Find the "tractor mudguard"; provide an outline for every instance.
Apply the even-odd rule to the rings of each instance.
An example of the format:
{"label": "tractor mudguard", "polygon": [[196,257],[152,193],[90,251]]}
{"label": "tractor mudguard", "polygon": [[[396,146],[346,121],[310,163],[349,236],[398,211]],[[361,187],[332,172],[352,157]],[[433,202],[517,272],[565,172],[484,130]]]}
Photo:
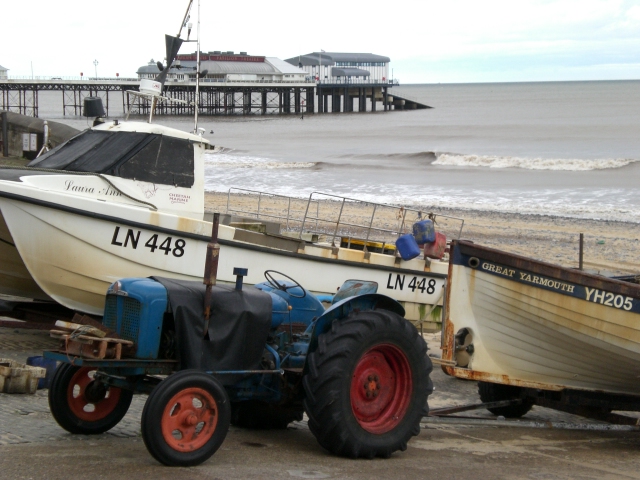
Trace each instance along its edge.
{"label": "tractor mudguard", "polygon": [[384,295],[375,293],[376,294],[367,294],[351,297],[341,300],[328,308],[322,316],[315,322],[307,354],[311,353],[317,348],[318,342],[318,337],[329,330],[333,321],[342,318],[346,318],[352,311],[376,310],[380,309],[390,311],[404,317],[405,313],[405,309],[400,303],[393,299]]}

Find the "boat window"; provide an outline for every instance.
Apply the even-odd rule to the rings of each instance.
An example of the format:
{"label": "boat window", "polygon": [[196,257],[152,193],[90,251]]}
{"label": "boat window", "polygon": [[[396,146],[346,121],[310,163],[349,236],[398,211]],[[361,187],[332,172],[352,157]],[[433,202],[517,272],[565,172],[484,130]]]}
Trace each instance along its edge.
{"label": "boat window", "polygon": [[119,176],[126,178],[133,178],[149,182],[186,187],[191,187],[194,182],[194,156],[193,145],[186,139],[156,135],[154,140],[145,145],[134,155],[119,167]]}
{"label": "boat window", "polygon": [[193,147],[188,140],[154,134],[134,132],[111,132],[88,130],[43,155],[30,163],[29,167],[43,168],[69,171],[101,173],[153,183],[191,187],[194,181],[194,154]]}

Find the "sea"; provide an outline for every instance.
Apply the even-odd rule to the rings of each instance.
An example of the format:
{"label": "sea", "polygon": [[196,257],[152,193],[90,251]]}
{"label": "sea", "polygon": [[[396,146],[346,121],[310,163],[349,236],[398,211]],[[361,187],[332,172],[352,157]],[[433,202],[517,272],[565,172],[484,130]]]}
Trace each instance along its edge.
{"label": "sea", "polygon": [[[447,208],[572,217],[640,223],[640,81],[593,81],[585,82],[566,82],[400,85],[390,91],[433,107],[421,110],[362,113],[210,117],[200,116],[198,126],[205,129],[205,137],[217,147],[206,155],[206,190],[216,192],[243,189],[303,198],[317,192],[384,204],[406,205],[430,211]],[[40,92],[39,117],[85,128],[91,123],[82,117],[62,116],[61,92]],[[155,121],[187,131],[194,130],[193,117],[157,117]],[[123,113],[111,110],[112,118],[123,118]]]}

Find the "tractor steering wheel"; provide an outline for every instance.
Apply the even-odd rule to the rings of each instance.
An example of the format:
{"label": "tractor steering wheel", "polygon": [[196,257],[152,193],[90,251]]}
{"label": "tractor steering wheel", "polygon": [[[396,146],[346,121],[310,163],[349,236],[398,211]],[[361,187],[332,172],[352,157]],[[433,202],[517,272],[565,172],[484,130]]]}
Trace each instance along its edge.
{"label": "tractor steering wheel", "polygon": [[[280,272],[273,270],[268,270],[263,273],[268,283],[273,287],[279,290],[286,292],[290,289],[298,287],[303,291],[302,295],[296,295],[289,293],[290,296],[294,298],[303,298],[306,296],[306,292],[299,282],[288,276]],[[288,286],[283,283],[279,283],[273,276],[273,274],[277,274],[291,281],[295,284]]]}

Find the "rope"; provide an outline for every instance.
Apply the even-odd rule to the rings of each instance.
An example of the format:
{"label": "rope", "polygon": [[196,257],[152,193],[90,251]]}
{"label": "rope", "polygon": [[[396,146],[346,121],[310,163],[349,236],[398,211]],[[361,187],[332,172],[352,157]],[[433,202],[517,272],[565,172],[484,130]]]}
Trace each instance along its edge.
{"label": "rope", "polygon": [[134,197],[123,191],[101,173],[91,172],[81,172],[52,169],[34,167],[18,166],[11,166],[7,165],[5,166],[0,166],[0,169],[4,169],[27,170],[31,171],[52,173],[61,174],[67,174],[81,176],[96,176],[100,178],[125,197],[135,202],[146,205],[157,211],[158,209],[154,204]]}

